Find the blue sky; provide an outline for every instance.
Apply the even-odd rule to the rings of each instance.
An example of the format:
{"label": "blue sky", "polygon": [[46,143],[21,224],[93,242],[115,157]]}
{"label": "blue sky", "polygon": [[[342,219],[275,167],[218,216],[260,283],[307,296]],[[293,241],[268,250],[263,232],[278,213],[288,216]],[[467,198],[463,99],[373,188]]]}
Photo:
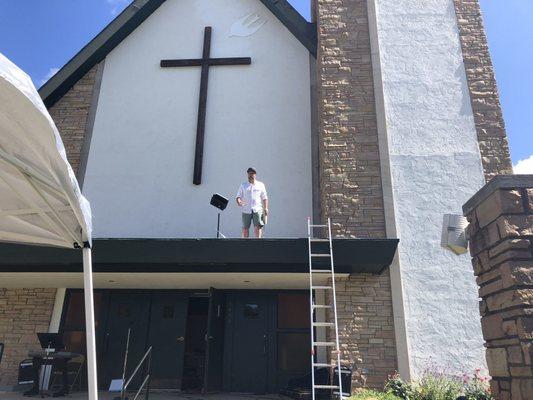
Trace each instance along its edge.
{"label": "blue sky", "polygon": [[[39,86],[63,65],[116,16],[132,0],[0,0],[0,51],[31,75],[36,85]],[[533,171],[533,75],[530,71],[533,61],[533,0],[480,0],[484,15],[489,45],[494,62],[511,150],[512,160],[516,164],[521,160],[526,160],[520,165]],[[309,0],[289,0],[305,17],[309,18]]]}

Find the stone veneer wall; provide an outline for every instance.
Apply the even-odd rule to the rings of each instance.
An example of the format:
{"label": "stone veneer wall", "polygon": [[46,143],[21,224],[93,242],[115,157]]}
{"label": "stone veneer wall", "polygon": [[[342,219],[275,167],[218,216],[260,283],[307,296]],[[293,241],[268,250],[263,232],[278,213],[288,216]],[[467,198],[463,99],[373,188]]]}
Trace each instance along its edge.
{"label": "stone veneer wall", "polygon": [[0,289],[0,343],[4,343],[5,347],[3,357],[0,363],[0,387],[17,385],[18,365],[22,360],[28,358],[28,351],[35,349],[40,349],[36,333],[48,331],[55,298],[56,289]]}
{"label": "stone veneer wall", "polygon": [[471,199],[465,205],[463,209],[470,223],[468,229],[472,262],[479,287],[481,321],[486,350],[486,356],[490,375],[492,376],[491,387],[495,397],[500,400],[527,400],[533,398],[533,208],[533,175],[510,175],[495,177]]}
{"label": "stone veneer wall", "polygon": [[331,217],[335,234],[339,236],[366,238],[385,238],[385,227],[374,91],[370,43],[366,0],[317,0],[318,47],[317,64],[317,74],[318,122],[321,204],[323,215]]}
{"label": "stone veneer wall", "polygon": [[[314,7],[318,30],[317,82],[318,115],[319,171],[321,212],[324,217],[331,217],[334,237],[386,238],[373,78],[367,8],[366,0],[316,0]],[[390,278],[388,270],[379,276],[360,273],[337,281],[337,299],[342,362],[354,368],[353,387],[366,386],[381,389],[388,375],[397,369]]]}
{"label": "stone veneer wall", "polygon": [[489,51],[480,8],[478,0],[454,0],[465,67],[474,117],[486,181],[498,174],[513,174],[512,165],[505,128],[494,71]]}
{"label": "stone veneer wall", "polygon": [[77,172],[80,165],[80,159],[86,132],[87,121],[91,106],[96,75],[98,66],[95,66],[83,77],[61,98],[53,105],[48,110],[60,133],[66,150],[68,160],[75,172]]}
{"label": "stone veneer wall", "polygon": [[[382,275],[361,274],[353,275],[348,278],[338,278],[336,283],[337,297],[337,306],[339,329],[339,336],[342,364],[353,368],[352,383],[352,390],[357,387],[368,387],[382,390],[388,375],[392,374],[397,368],[393,311],[389,272],[385,271]],[[336,365],[336,354],[331,354],[330,362]],[[333,315],[329,312],[328,320],[333,321]],[[328,340],[335,341],[331,334]]]}

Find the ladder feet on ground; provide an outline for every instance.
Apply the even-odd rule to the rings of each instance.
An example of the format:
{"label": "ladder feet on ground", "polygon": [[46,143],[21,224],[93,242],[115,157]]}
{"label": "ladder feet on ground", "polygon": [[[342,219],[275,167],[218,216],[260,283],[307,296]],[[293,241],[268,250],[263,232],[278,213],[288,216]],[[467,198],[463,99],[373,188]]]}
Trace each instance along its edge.
{"label": "ladder feet on ground", "polygon": [[[325,389],[338,390],[340,400],[343,400],[342,379],[339,345],[338,326],[335,286],[335,276],[330,218],[327,219],[327,224],[312,224],[310,218],[308,220],[308,248],[309,270],[310,305],[311,333],[311,367],[312,389],[312,400],[315,400],[316,392],[317,389]],[[315,383],[315,368],[335,368],[336,366],[338,373],[335,374],[338,385],[333,382],[327,385]],[[329,349],[332,356],[334,355],[336,359],[336,363],[316,362],[315,357],[318,348]],[[332,290],[331,304],[315,304],[315,290]],[[331,341],[319,340],[322,338],[315,338],[315,328],[332,328],[328,331],[334,334],[335,341]],[[333,322],[318,321],[316,309],[328,309],[333,311]],[[327,228],[327,238],[322,238],[314,237],[313,229],[318,227],[323,228]],[[329,275],[331,282],[331,286],[318,282],[318,286],[314,284],[313,279],[323,279],[324,275]],[[329,259],[330,265],[325,266],[327,261],[322,261],[317,269],[313,268],[313,258],[317,262],[316,258]],[[329,243],[329,253],[324,249],[325,245],[321,245],[316,243]]]}

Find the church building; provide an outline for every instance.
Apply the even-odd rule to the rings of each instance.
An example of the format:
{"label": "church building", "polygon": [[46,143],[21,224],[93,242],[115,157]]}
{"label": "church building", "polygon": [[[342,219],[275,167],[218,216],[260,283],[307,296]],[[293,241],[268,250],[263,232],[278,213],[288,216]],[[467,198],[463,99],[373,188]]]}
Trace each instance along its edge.
{"label": "church building", "polygon": [[[513,173],[498,94],[477,0],[406,1],[390,0],[311,0],[312,20],[307,22],[286,0],[135,0],[38,90],[61,134],[69,159],[92,210],[98,380],[102,391],[121,375],[127,332],[131,332],[129,357],[133,366],[150,345],[153,349],[152,389],[214,392],[279,393],[291,379],[305,376],[311,369],[307,221],[332,221],[341,358],[352,371],[352,387],[382,388],[387,376],[397,370],[405,378],[417,377],[429,369],[458,374],[485,367],[477,289],[468,254],[456,255],[440,245],[444,213],[461,214],[461,206],[494,174]],[[85,341],[82,264],[78,253],[73,250],[0,244],[0,342],[5,346],[0,368],[0,388],[14,387],[19,363],[38,347],[36,332],[61,332],[70,351],[85,353]],[[268,191],[269,215],[263,239],[241,239],[241,211],[234,198],[251,165]],[[217,238],[218,209],[209,204],[215,192],[229,199],[228,207],[219,213],[221,238]],[[325,301],[332,295],[325,277],[315,301]],[[314,327],[316,338],[328,340],[328,326]],[[332,356],[325,348],[315,358],[326,363]]]}

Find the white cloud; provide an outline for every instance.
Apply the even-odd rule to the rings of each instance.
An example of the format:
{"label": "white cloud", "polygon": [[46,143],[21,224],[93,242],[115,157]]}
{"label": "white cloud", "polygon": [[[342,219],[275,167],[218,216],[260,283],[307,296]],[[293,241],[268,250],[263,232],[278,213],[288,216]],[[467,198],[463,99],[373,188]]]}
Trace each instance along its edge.
{"label": "white cloud", "polygon": [[123,8],[131,2],[131,0],[106,0],[106,1],[111,8],[110,13],[114,16],[118,15],[123,9]]}
{"label": "white cloud", "polygon": [[40,86],[44,85],[47,81],[59,71],[59,68],[55,67],[51,67],[49,71],[45,76],[44,78],[40,80]]}
{"label": "white cloud", "polygon": [[513,166],[514,173],[517,174],[533,174],[533,155],[532,155],[528,157],[528,158],[520,160]]}

